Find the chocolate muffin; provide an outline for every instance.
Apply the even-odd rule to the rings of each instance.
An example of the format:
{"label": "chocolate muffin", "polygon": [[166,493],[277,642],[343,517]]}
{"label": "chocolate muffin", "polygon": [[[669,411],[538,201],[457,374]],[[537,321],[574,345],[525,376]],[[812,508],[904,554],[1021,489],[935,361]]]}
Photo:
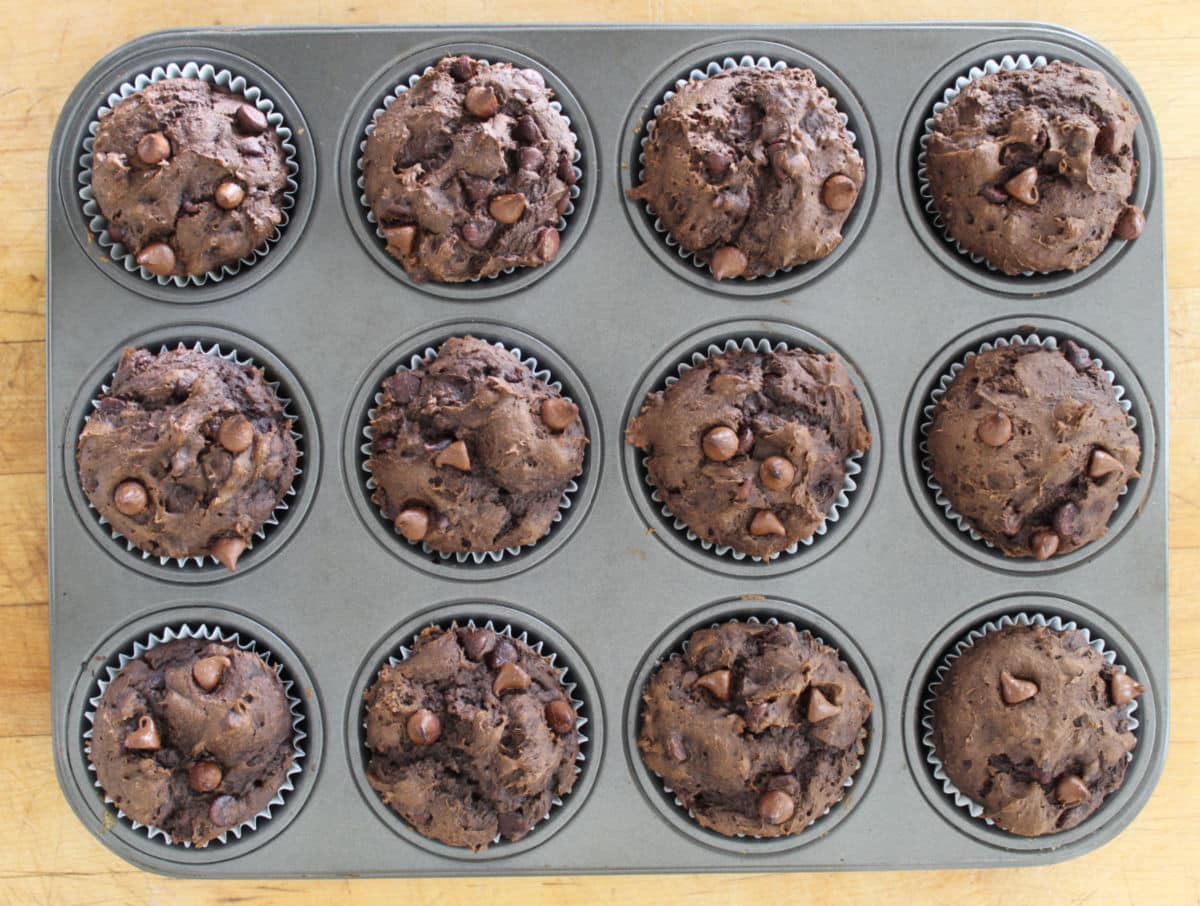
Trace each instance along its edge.
{"label": "chocolate muffin", "polygon": [[1109,380],[1084,349],[1068,339],[1059,350],[1033,344],[1003,346],[971,356],[935,406],[927,437],[930,471],[952,506],[973,529],[1007,556],[1039,559],[1069,553],[1102,536],[1126,484],[1136,476],[1142,449]]}
{"label": "chocolate muffin", "polygon": [[552,664],[524,642],[485,628],[429,626],[421,632],[409,657],[393,666],[385,665],[366,694],[366,746],[369,751],[368,780],[386,804],[422,835],[455,846],[481,851],[498,837],[518,841],[548,814],[555,799],[567,794],[575,785],[580,747],[577,716],[569,694]]}
{"label": "chocolate muffin", "polygon": [[155,276],[200,276],[247,258],[264,245],[282,222],[287,170],[282,142],[262,111],[244,99],[198,79],[176,78],[152,82],[102,115],[93,145],[92,191],[112,238],[128,247],[140,265]]}
{"label": "chocolate muffin", "polygon": [[89,754],[104,794],[131,819],[166,832],[174,843],[201,847],[263,811],[284,783],[294,758],[292,716],[277,670],[268,667],[258,655],[221,642],[184,638],[158,645],[126,664],[105,689],[96,708]]}
{"label": "chocolate muffin", "polygon": [[1059,61],[1032,70],[1003,70],[971,81],[934,119],[927,151],[927,176],[935,207],[945,222],[948,233],[963,247],[1005,273],[1075,271],[1091,263],[1113,238],[1134,239],[1142,232],[1146,218],[1140,209],[1128,203],[1138,168],[1132,149],[1138,118],[1124,97],[1110,85],[1102,73]]}
{"label": "chocolate muffin", "polygon": [[842,492],[849,455],[869,449],[873,441],[864,423],[863,410],[847,368],[839,356],[800,349],[766,352],[739,350],[709,356],[662,391],[651,393],[626,430],[627,441],[645,452],[648,477],[668,509],[701,539],[766,560],[814,534]]}
{"label": "chocolate muffin", "polygon": [[511,352],[469,336],[448,338],[433,359],[418,368],[400,371],[383,380],[381,401],[372,420],[372,444],[367,466],[376,484],[372,499],[405,539],[445,554],[496,551],[534,543],[550,530],[565,490],[582,470],[587,439],[577,406],[530,372]]}
{"label": "chocolate muffin", "polygon": [[1010,832],[1024,836],[1040,836],[1068,829],[1082,822],[1122,785],[1136,738],[1128,728],[1130,703],[1145,690],[1130,675],[1108,664],[1079,631],[1058,632],[1040,625],[1013,625],[987,633],[953,661],[933,700],[933,744],[948,778],[964,794],[983,807],[983,816]]}
{"label": "chocolate muffin", "polygon": [[282,404],[260,369],[182,346],[155,354],[143,349],[126,348],[108,390],[85,422],[76,449],[82,487],[91,504],[116,532],[150,555],[176,559],[211,556],[232,570],[252,539],[291,489],[299,452]]}
{"label": "chocolate muffin", "polygon": [[575,183],[575,142],[566,119],[550,105],[553,94],[539,72],[502,63],[482,64],[466,55],[443,59],[376,117],[362,160],[365,196],[387,241],[387,251],[399,260],[412,280],[453,283],[494,276],[514,267],[539,266],[554,260],[560,246],[559,223],[570,202],[570,186]]}
{"label": "chocolate muffin", "polygon": [[649,204],[671,235],[708,265],[716,279],[760,276],[827,256],[842,241],[841,231],[863,185],[865,168],[833,100],[808,69],[769,70],[756,67],[738,67],[705,79],[687,81],[662,106],[645,147],[643,181],[628,194]]}
{"label": "chocolate muffin", "polygon": [[644,761],[702,826],[728,836],[776,837],[799,833],[844,797],[846,782],[859,768],[865,727],[873,706],[863,687],[835,650],[786,625],[734,621],[692,633],[683,653],[665,660],[651,676],[644,691],[639,746]]}

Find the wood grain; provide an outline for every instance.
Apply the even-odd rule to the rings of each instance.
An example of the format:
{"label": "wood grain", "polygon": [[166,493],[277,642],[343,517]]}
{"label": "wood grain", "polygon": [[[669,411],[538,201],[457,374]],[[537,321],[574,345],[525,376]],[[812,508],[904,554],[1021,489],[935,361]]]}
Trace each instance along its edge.
{"label": "wood grain", "polygon": [[[1,0],[5,28],[0,31],[0,202],[5,228],[0,250],[0,633],[6,656],[0,660],[0,811],[9,821],[0,843],[0,904],[215,903],[301,904],[311,902],[478,904],[482,902],[561,903],[722,903],[831,902],[846,904],[965,902],[973,906],[1101,902],[1200,903],[1200,824],[1195,813],[1200,800],[1200,515],[1200,398],[1191,390],[1200,385],[1200,256],[1195,253],[1194,211],[1200,210],[1200,96],[1193,87],[1200,60],[1200,3],[1082,0],[1055,10],[1036,0],[1008,0],[1002,5],[968,0],[949,7],[941,0],[811,0],[803,5],[776,0],[508,0],[429,0],[422,4],[353,0],[207,0],[202,4],[172,4],[156,0],[68,1],[39,5],[32,26],[28,3]],[[45,164],[54,121],[72,87],[98,57],[139,33],[182,25],[420,21],[832,21],[941,19],[951,11],[964,18],[1051,19],[1095,37],[1123,59],[1149,96],[1164,143],[1171,351],[1171,530],[1172,730],[1167,768],[1153,800],[1120,839],[1098,852],[1059,866],[1018,870],[746,876],[276,882],[188,882],[158,878],[127,865],[94,840],[72,814],[54,779],[49,732],[44,422]]]}

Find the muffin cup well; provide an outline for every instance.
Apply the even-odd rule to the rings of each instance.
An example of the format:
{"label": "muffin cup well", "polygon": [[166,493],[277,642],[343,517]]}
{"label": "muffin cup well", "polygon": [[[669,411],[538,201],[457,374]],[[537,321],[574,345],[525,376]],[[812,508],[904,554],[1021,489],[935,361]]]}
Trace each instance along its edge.
{"label": "muffin cup well", "polygon": [[[472,551],[449,553],[437,551],[425,542],[414,542],[406,540],[397,529],[393,528],[394,534],[406,544],[422,551],[425,555],[460,564],[472,563],[478,566],[487,562],[498,563],[507,556],[515,556],[539,543],[540,538],[527,544],[493,551]],[[377,487],[371,472],[369,461],[372,451],[374,431],[371,424],[383,399],[382,390],[377,390],[372,398],[374,405],[368,409],[361,427],[361,436],[365,439],[358,449],[361,454],[360,468],[365,475],[365,485],[370,499]],[[491,345],[508,352],[537,379],[561,394],[569,401],[575,402],[569,395],[563,394],[563,385],[532,356],[526,356],[519,347],[510,347],[499,341],[491,340]],[[420,353],[412,354],[407,365],[399,365],[387,375],[428,366],[437,356],[437,349],[430,345]],[[558,509],[552,522],[552,527],[562,521],[565,512],[571,508],[573,496],[579,491],[578,481],[571,479],[561,495]]]}
{"label": "muffin cup well", "polygon": [[[1058,350],[1058,338],[1052,335],[1040,336],[1037,332],[1026,335],[1016,334],[1006,337],[1001,336],[980,345],[976,351],[967,353],[963,359],[954,363],[939,379],[924,405],[918,430],[922,438],[919,442],[920,466],[927,486],[934,494],[935,501],[947,518],[974,541],[980,542],[990,548],[995,546],[971,527],[966,518],[957,512],[933,475],[932,460],[926,439],[931,428],[936,407],[952,382],[973,356],[999,348],[1014,346],[1034,345],[1050,350]],[[1131,414],[1132,402],[1126,398],[1125,387],[1118,383],[1115,373],[1107,369],[1098,357],[1091,360],[1104,373],[1113,390],[1117,402],[1127,414],[1129,427],[1137,433],[1137,419]],[[1128,484],[1120,490],[1119,498],[1125,496],[1129,489]]]}
{"label": "muffin cup well", "polygon": [[[268,519],[257,529],[252,538],[248,540],[246,550],[252,551],[256,539],[262,543],[290,508],[289,500],[297,495],[296,483],[304,473],[299,462],[305,455],[305,439],[303,433],[295,428],[301,420],[294,408],[292,398],[280,396],[281,386],[279,379],[265,381],[276,393],[284,411],[284,416],[292,421],[291,435],[297,446],[297,464],[291,485]],[[115,542],[123,542],[127,551],[140,553],[142,561],[157,559],[160,566],[166,567],[173,563],[180,569],[202,569],[210,572],[214,566],[225,572],[225,567],[211,554],[178,558],[154,555],[142,549],[113,528],[110,522],[97,511],[85,493],[84,498],[87,508]],[[242,367],[256,366],[255,358],[241,354],[235,346],[223,348],[219,342],[213,342],[206,350],[204,341],[196,340],[190,347],[195,351],[218,357]],[[90,400],[91,411],[99,409],[101,395],[109,393],[111,384],[106,383],[99,387],[100,393]],[[181,344],[161,343],[158,354],[164,353]],[[77,463],[74,471],[78,474]]]}
{"label": "muffin cup well", "polygon": [[[925,695],[921,703],[921,742],[925,752],[925,759],[932,768],[933,776],[941,783],[943,791],[960,807],[968,811],[972,818],[981,820],[989,826],[994,826],[994,821],[983,816],[984,808],[957,788],[947,775],[942,761],[937,755],[934,740],[934,711],[937,692],[953,662],[987,634],[1011,626],[1041,626],[1058,632],[1081,631],[1092,649],[1097,651],[1109,665],[1116,665],[1117,653],[1107,648],[1104,638],[1093,638],[1090,629],[1056,615],[1050,616],[1037,612],[1020,611],[1014,614],[1006,614],[993,619],[970,631],[956,643],[934,668],[933,678],[924,689]],[[1127,708],[1128,729],[1136,734],[1140,722],[1132,716],[1138,707],[1138,702],[1135,698]],[[1133,761],[1134,753],[1128,752],[1127,761]],[[1083,823],[1092,820],[1090,815]],[[1124,666],[1120,666],[1120,671],[1125,672]]]}
{"label": "muffin cup well", "polygon": [[[297,148],[293,142],[293,133],[274,103],[261,89],[228,69],[215,67],[211,64],[188,61],[182,64],[172,63],[154,68],[122,83],[106,100],[88,126],[78,162],[78,194],[89,229],[112,260],[122,265],[124,269],[160,286],[198,287],[234,276],[263,258],[282,237],[296,202],[299,169]],[[137,264],[135,252],[113,238],[108,230],[108,223],[93,195],[91,169],[95,137],[100,127],[100,117],[111,110],[116,104],[152,83],[173,78],[198,79],[242,98],[265,114],[269,124],[281,140],[287,173],[281,209],[282,220],[265,242],[244,258],[201,275],[156,276]]]}
{"label": "muffin cup well", "polygon": [[[134,643],[130,649],[119,653],[117,666],[108,666],[103,676],[97,678],[93,688],[94,693],[87,699],[90,710],[83,715],[88,727],[83,734],[88,771],[95,776],[96,770],[90,756],[90,743],[96,710],[109,683],[132,661],[142,657],[145,652],[161,644],[181,639],[202,639],[221,642],[258,655],[268,667],[280,672],[282,665],[272,659],[270,651],[261,648],[254,638],[243,640],[239,631],[227,632],[218,625],[200,624],[194,627],[187,623],[174,626],[167,626]],[[263,810],[214,839],[221,844],[227,844],[230,835],[239,840],[243,834],[257,830],[259,822],[270,820],[274,809],[284,803],[285,797],[295,789],[294,778],[304,770],[305,748],[301,745],[308,735],[301,725],[305,720],[300,699],[293,694],[293,680],[280,675],[291,716],[293,753],[293,760],[278,791]],[[149,840],[160,838],[167,844],[193,848],[190,841],[174,841],[166,831],[155,826],[143,824],[129,817],[104,794],[104,804],[114,810],[117,818],[128,823],[135,830],[144,831]],[[97,776],[92,777],[96,789],[104,791]]]}

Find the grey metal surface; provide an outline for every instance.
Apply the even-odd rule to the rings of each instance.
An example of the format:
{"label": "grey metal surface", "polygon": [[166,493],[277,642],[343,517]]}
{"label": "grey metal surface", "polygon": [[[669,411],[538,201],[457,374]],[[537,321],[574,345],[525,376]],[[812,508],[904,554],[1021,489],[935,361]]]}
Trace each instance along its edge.
{"label": "grey metal surface", "polygon": [[[56,768],[66,796],[87,827],[126,860],[161,873],[207,877],[741,871],[1019,865],[1052,862],[1087,852],[1116,836],[1146,803],[1164,763],[1167,733],[1166,336],[1161,160],[1147,102],[1123,66],[1092,41],[1056,27],[1025,24],[808,26],[786,25],[709,27],[585,26],[299,28],[199,30],[149,35],[118,50],[93,68],[68,100],[51,149],[48,232],[48,477],[52,696]],[[558,76],[588,151],[584,199],[553,269],[449,296],[414,287],[369,243],[348,153],[380,91],[436,57],[436,47],[488,44],[526,55]],[[565,640],[596,728],[579,791],[517,847],[495,846],[484,859],[415,843],[376,813],[363,789],[358,692],[385,655],[380,645],[429,611],[487,616],[489,606],[546,640]],[[668,523],[648,504],[637,461],[623,446],[624,419],[640,402],[640,387],[698,338],[753,335],[794,339],[797,328],[844,353],[874,405],[876,442],[843,520],[784,566],[755,570],[724,557],[682,555]],[[129,337],[245,337],[274,356],[303,401],[309,450],[301,500],[235,576],[146,565],[96,529],[79,493],[72,448],[87,401]],[[656,245],[640,207],[623,198],[645,108],[679,74],[743,43],[755,54],[766,42],[768,55],[795,62],[820,61],[851,94],[873,179],[836,261],[742,293],[726,292]],[[453,325],[508,342],[523,333],[570,371],[568,383],[585,398],[592,444],[579,504],[538,548],[493,570],[413,561],[403,541],[372,526],[356,455],[367,385],[389,357]],[[981,273],[937,236],[916,203],[913,160],[920,122],[953,75],[991,56],[1034,51],[1101,65],[1141,113],[1137,198],[1146,203],[1146,234],[1074,277],[1012,280]],[[876,695],[865,765],[845,801],[789,845],[725,840],[697,830],[644,773],[634,741],[639,676],[692,628],[732,614],[788,617],[836,643]],[[915,457],[920,405],[937,374],[967,347],[1026,326],[1095,340],[1133,397],[1147,450],[1142,477],[1122,501],[1111,541],[1079,556],[1036,566],[1005,562],[959,536],[926,493]],[[280,660],[304,681],[312,752],[296,791],[259,830],[201,851],[172,849],[113,819],[85,770],[82,700],[104,662],[146,629],[183,620],[212,620],[258,637],[278,633]],[[88,236],[75,192],[76,163],[86,124],[114,84],[155,64],[188,59],[216,61],[259,81],[302,134],[297,211],[282,241],[259,265],[214,287],[161,290],[105,260]],[[1141,701],[1139,743],[1124,789],[1076,832],[1027,842],[987,828],[945,797],[923,760],[918,733],[920,695],[931,666],[955,637],[995,614],[1033,606],[1092,625],[1150,689]]]}

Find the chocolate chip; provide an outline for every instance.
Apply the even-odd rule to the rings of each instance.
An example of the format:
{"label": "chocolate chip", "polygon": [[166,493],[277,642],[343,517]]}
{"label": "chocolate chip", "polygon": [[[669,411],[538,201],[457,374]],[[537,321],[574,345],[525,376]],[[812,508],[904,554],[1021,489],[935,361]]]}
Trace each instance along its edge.
{"label": "chocolate chip", "polygon": [[409,718],[406,725],[407,737],[415,744],[421,746],[431,745],[440,738],[442,728],[440,719],[432,711],[423,708],[414,712]]}
{"label": "chocolate chip", "polygon": [[704,165],[709,178],[713,182],[722,182],[728,174],[732,161],[730,155],[722,151],[716,150],[711,150],[704,156]]}
{"label": "chocolate chip", "polygon": [[526,147],[519,150],[518,158],[520,169],[536,173],[539,171],[544,161],[544,155],[542,151],[535,147]]}
{"label": "chocolate chip", "polygon": [[755,442],[755,436],[753,431],[749,425],[745,425],[738,431],[738,453],[743,454],[748,454],[753,450]]}
{"label": "chocolate chip", "polygon": [[139,160],[146,165],[153,166],[167,159],[171,151],[169,142],[161,132],[152,132],[142,136],[137,145],[136,154]]}
{"label": "chocolate chip", "polygon": [[469,221],[463,225],[462,230],[464,241],[473,248],[481,250],[487,247],[491,240],[495,227],[494,222],[482,223],[475,221]]}
{"label": "chocolate chip", "polygon": [[1096,135],[1094,147],[1096,151],[1101,154],[1111,154],[1119,150],[1116,145],[1116,131],[1115,124],[1111,122],[1105,122],[1100,128]]}
{"label": "chocolate chip", "polygon": [[236,144],[236,148],[238,152],[247,157],[254,158],[263,157],[264,151],[259,143],[250,139],[241,139]]}
{"label": "chocolate chip", "polygon": [[1036,205],[1041,197],[1037,185],[1038,177],[1038,171],[1036,167],[1028,167],[1005,182],[1004,187],[1009,196],[1027,205]]}
{"label": "chocolate chip", "polygon": [[525,211],[526,199],[522,193],[509,193],[496,196],[490,201],[488,209],[491,217],[501,224],[512,224],[518,222]]}
{"label": "chocolate chip", "polygon": [[727,461],[737,454],[738,448],[738,436],[730,427],[719,426],[711,429],[703,436],[701,446],[705,456],[712,461],[721,462]]}
{"label": "chocolate chip", "polygon": [[853,179],[843,174],[835,174],[827,179],[822,189],[821,198],[824,205],[833,211],[840,212],[849,210],[853,206],[859,189]]}
{"label": "chocolate chip", "polygon": [[795,468],[789,460],[781,456],[772,456],[764,460],[759,470],[759,478],[763,485],[771,490],[782,490],[791,486],[795,476]]}
{"label": "chocolate chip", "polygon": [[541,132],[534,118],[530,114],[526,114],[519,117],[513,130],[513,137],[519,142],[528,145],[535,144],[541,137]]}
{"label": "chocolate chip", "polygon": [[773,790],[763,795],[758,802],[758,813],[761,819],[768,825],[775,826],[785,823],[792,817],[795,811],[795,802],[787,793],[781,790]]}
{"label": "chocolate chip", "polygon": [[219,184],[214,193],[214,198],[218,206],[225,210],[231,210],[238,207],[245,198],[245,190],[236,182],[228,181]]}
{"label": "chocolate chip", "polygon": [[247,542],[239,537],[221,537],[211,543],[209,553],[219,562],[232,572],[236,570],[237,561],[248,546]]}
{"label": "chocolate chip", "polygon": [[1091,793],[1085,781],[1077,775],[1066,775],[1055,785],[1055,797],[1061,805],[1073,807],[1091,799]]}
{"label": "chocolate chip", "polygon": [[459,178],[463,190],[469,201],[473,204],[479,204],[485,201],[493,194],[494,188],[490,179],[462,174]]}
{"label": "chocolate chip", "polygon": [[247,103],[242,103],[236,111],[235,120],[238,129],[246,134],[253,135],[259,134],[266,130],[268,122],[265,114],[256,107]]}
{"label": "chocolate chip", "polygon": [[979,422],[976,433],[980,441],[992,447],[1003,447],[1012,437],[1012,422],[1006,414],[1001,412],[995,412],[985,417]]}
{"label": "chocolate chip", "polygon": [[500,106],[496,95],[490,87],[482,86],[472,86],[466,93],[464,105],[468,113],[477,118],[484,119],[492,117],[497,111]]}
{"label": "chocolate chip", "polygon": [[1084,349],[1072,340],[1066,340],[1063,345],[1063,353],[1068,362],[1078,371],[1084,371],[1092,365],[1092,360],[1088,351]]}
{"label": "chocolate chip", "polygon": [[710,270],[717,281],[743,275],[748,265],[748,259],[744,252],[735,246],[723,246],[713,250],[710,261]]}
{"label": "chocolate chip", "polygon": [[390,249],[395,249],[400,255],[405,256],[411,254],[416,236],[416,227],[412,225],[385,227],[383,232],[387,244]]}
{"label": "chocolate chip", "polygon": [[544,714],[548,724],[555,733],[561,736],[568,734],[575,727],[576,715],[571,706],[565,700],[557,699],[545,704]]}
{"label": "chocolate chip", "polygon": [[151,273],[158,276],[169,276],[175,271],[176,257],[172,247],[162,241],[146,245],[136,257],[136,263]]}
{"label": "chocolate chip", "polygon": [[543,401],[540,410],[540,416],[544,424],[552,431],[562,431],[576,419],[579,410],[576,404],[560,397],[551,397]]}
{"label": "chocolate chip", "polygon": [[[768,146],[767,152],[773,171],[780,182],[785,182],[799,176],[808,161],[803,153],[781,141]],[[838,174],[826,182],[830,200],[840,204],[840,199],[834,197],[840,191],[838,182],[830,186],[832,180],[847,179],[851,188],[850,205],[857,191],[852,180]],[[823,189],[822,199],[825,204],[835,210],[842,210],[831,205],[826,199],[826,194]]]}
{"label": "chocolate chip", "polygon": [[1034,533],[1031,537],[1031,547],[1033,555],[1036,560],[1043,561],[1047,560],[1057,552],[1060,542],[1059,536],[1052,531],[1042,530]]}
{"label": "chocolate chip", "polygon": [[676,734],[671,734],[668,738],[665,745],[666,753],[674,762],[681,763],[687,759],[687,751],[682,739]]}
{"label": "chocolate chip", "polygon": [[980,194],[989,202],[995,204],[1004,204],[1009,200],[1009,195],[1001,188],[995,185],[989,184],[980,189]]}
{"label": "chocolate chip", "polygon": [[1137,239],[1142,233],[1146,224],[1146,218],[1143,211],[1138,206],[1127,205],[1119,216],[1113,231],[1117,238],[1128,241]]}
{"label": "chocolate chip", "polygon": [[1114,672],[1110,678],[1110,693],[1113,704],[1117,706],[1123,706],[1128,704],[1145,692],[1145,687],[1124,672]]}
{"label": "chocolate chip", "polygon": [[1007,671],[1002,671],[1000,675],[1000,690],[1003,701],[1010,705],[1017,704],[1032,698],[1037,695],[1039,688],[1034,682],[1017,678]]}
{"label": "chocolate chip", "polygon": [[1123,472],[1123,466],[1120,461],[1102,449],[1095,449],[1091,455],[1088,467],[1088,476],[1096,481],[1112,473]]}
{"label": "chocolate chip", "polygon": [[236,798],[227,794],[214,799],[209,808],[209,819],[216,827],[229,827],[235,825],[239,820],[243,810]]}
{"label": "chocolate chip", "polygon": [[239,454],[246,450],[253,444],[254,434],[254,426],[247,417],[239,413],[224,420],[217,433],[217,439],[221,446],[232,453]]}
{"label": "chocolate chip", "polygon": [[515,662],[517,655],[517,649],[509,639],[500,637],[497,641],[488,658],[488,665],[493,670],[498,670],[503,664],[508,663]]}
{"label": "chocolate chip", "polygon": [[463,472],[471,472],[471,460],[465,441],[459,440],[450,444],[435,456],[434,463],[436,467],[450,467]]}
{"label": "chocolate chip", "polygon": [[712,671],[701,676],[695,681],[695,685],[707,691],[715,698],[723,702],[728,701],[731,694],[732,675],[730,670],[722,668]]}
{"label": "chocolate chip", "polygon": [[467,55],[461,55],[452,61],[449,67],[450,74],[457,82],[465,82],[474,77],[477,71],[477,62]]}
{"label": "chocolate chip", "polygon": [[188,785],[193,791],[202,793],[214,791],[221,783],[223,774],[219,765],[211,760],[194,763],[188,770]]}
{"label": "chocolate chip", "polygon": [[385,390],[391,397],[396,405],[406,405],[414,399],[420,387],[420,376],[410,371],[404,370],[396,373],[384,380],[383,384]]}
{"label": "chocolate chip", "polygon": [[516,663],[510,661],[501,664],[493,683],[493,692],[498,697],[508,691],[523,691],[529,688],[532,678]]}
{"label": "chocolate chip", "polygon": [[559,178],[569,185],[574,185],[577,180],[577,176],[572,162],[565,153],[560,158],[557,170],[557,174]]}
{"label": "chocolate chip", "polygon": [[495,633],[485,628],[469,628],[459,631],[459,640],[468,658],[475,661],[480,661],[492,650],[496,643]]}
{"label": "chocolate chip", "polygon": [[783,536],[787,534],[785,526],[775,514],[769,510],[759,510],[752,518],[749,529],[751,535],[758,536],[772,535]]}
{"label": "chocolate chip", "polygon": [[126,749],[141,751],[157,751],[161,745],[159,733],[153,719],[147,714],[143,714],[138,720],[137,727],[125,736],[123,743]]}
{"label": "chocolate chip", "polygon": [[1002,529],[1005,534],[1011,536],[1017,534],[1020,529],[1022,524],[1020,515],[1011,509],[1006,507],[1002,515]]}
{"label": "chocolate chip", "polygon": [[537,244],[538,257],[544,262],[550,262],[557,256],[560,246],[561,238],[557,229],[548,227],[542,230],[539,236]]}
{"label": "chocolate chip", "polygon": [[119,483],[114,492],[114,505],[119,512],[126,516],[133,517],[144,511],[149,501],[147,491],[141,483],[135,480],[130,479]]}
{"label": "chocolate chip", "polygon": [[813,687],[810,691],[806,714],[807,719],[809,723],[819,723],[840,713],[841,708],[832,702],[817,688]]}
{"label": "chocolate chip", "polygon": [[1079,510],[1076,504],[1068,501],[1064,503],[1055,511],[1052,524],[1055,532],[1065,541],[1074,541],[1078,536],[1079,530],[1078,526]]}
{"label": "chocolate chip", "polygon": [[207,692],[213,691],[220,683],[226,670],[232,665],[228,657],[221,655],[212,655],[198,660],[193,664],[192,673],[193,680],[202,689]]}
{"label": "chocolate chip", "polygon": [[396,530],[407,540],[414,543],[419,542],[425,538],[429,528],[430,517],[429,510],[423,507],[411,506],[404,509],[396,516],[393,523]]}

